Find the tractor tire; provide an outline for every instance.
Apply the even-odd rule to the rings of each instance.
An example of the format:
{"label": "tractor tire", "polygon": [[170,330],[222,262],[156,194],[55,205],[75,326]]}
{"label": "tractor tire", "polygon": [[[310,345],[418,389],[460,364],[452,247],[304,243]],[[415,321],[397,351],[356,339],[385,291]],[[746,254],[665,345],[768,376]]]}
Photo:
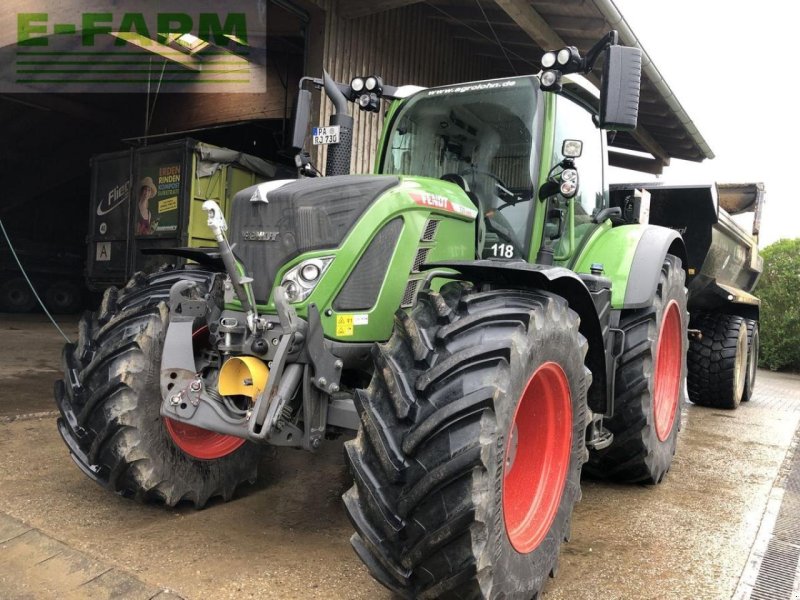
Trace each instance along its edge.
{"label": "tractor tire", "polygon": [[689,349],[689,361],[690,365],[688,383],[689,397],[692,402],[701,406],[717,408],[736,409],[742,400],[746,384],[748,365],[748,330],[746,320],[739,316],[714,313],[701,313],[693,316],[692,326],[701,331],[702,336],[692,340]]}
{"label": "tractor tire", "polygon": [[624,346],[616,368],[614,417],[604,421],[604,426],[615,435],[611,445],[603,449],[590,451],[590,459],[584,470],[593,477],[632,483],[656,484],[661,482],[671,466],[681,422],[681,408],[685,398],[687,331],[688,316],[686,305],[685,275],[679,258],[668,254],[661,269],[659,282],[651,307],[623,311],[619,326],[624,333]]}
{"label": "tractor tire", "polygon": [[578,333],[579,320],[563,298],[544,292],[512,290],[475,291],[465,283],[445,285],[441,293],[421,292],[411,313],[397,312],[393,337],[374,348],[375,372],[368,389],[356,391],[356,405],[362,422],[357,437],[344,445],[355,484],[342,496],[355,532],[350,540],[356,552],[379,583],[407,598],[533,598],[556,571],[560,543],[568,537],[573,505],[581,498],[580,473],[587,456],[585,438],[589,413],[585,397],[592,377],[583,364],[588,342]]}
{"label": "tractor tire", "polygon": [[748,335],[747,374],[742,398],[742,402],[746,402],[750,400],[752,396],[755,384],[760,350],[760,342],[759,325],[758,321],[750,319],[745,319]]}
{"label": "tractor tire", "polygon": [[11,313],[27,313],[32,311],[36,305],[36,299],[27,282],[23,277],[13,277],[0,283],[0,310]]}
{"label": "tractor tire", "polygon": [[64,279],[56,281],[46,288],[44,299],[44,303],[48,310],[56,314],[69,314],[76,313],[81,309],[82,303],[82,294],[80,286],[75,282]]}
{"label": "tractor tire", "polygon": [[65,345],[62,357],[66,379],[55,384],[55,398],[59,410],[58,429],[74,460],[84,473],[109,490],[143,501],[158,500],[171,507],[185,499],[199,508],[216,495],[228,501],[242,482],[255,482],[259,456],[258,447],[250,442],[177,423],[161,417],[160,365],[169,312],[167,304],[170,289],[175,282],[188,279],[197,283],[200,295],[206,293],[213,274],[199,269],[163,271],[147,277],[139,273],[121,290],[108,288],[97,313],[85,315],[80,322],[78,343]]}

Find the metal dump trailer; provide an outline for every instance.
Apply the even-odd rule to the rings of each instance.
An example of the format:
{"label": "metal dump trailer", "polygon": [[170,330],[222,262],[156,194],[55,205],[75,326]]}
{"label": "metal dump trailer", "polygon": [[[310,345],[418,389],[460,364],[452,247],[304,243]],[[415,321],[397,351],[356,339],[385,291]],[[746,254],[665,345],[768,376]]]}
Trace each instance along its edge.
{"label": "metal dump trailer", "polygon": [[[755,381],[759,340],[758,324],[760,301],[752,293],[763,268],[763,261],[758,252],[758,237],[765,192],[763,183],[684,185],[677,186],[648,183],[614,185],[611,189],[611,205],[621,207],[623,220],[664,226],[679,231],[685,242],[689,264],[687,272],[688,308],[691,313],[688,386],[690,399],[697,404],[731,408],[750,398]],[[733,217],[753,212],[752,227],[749,232]]]}

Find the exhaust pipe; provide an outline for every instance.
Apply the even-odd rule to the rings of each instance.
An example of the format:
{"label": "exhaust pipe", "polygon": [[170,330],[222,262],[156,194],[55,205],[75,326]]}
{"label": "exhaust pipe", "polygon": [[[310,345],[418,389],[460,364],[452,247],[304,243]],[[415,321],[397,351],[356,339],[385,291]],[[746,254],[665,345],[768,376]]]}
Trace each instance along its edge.
{"label": "exhaust pipe", "polygon": [[352,145],[352,136],[354,121],[353,117],[348,114],[348,103],[347,99],[327,72],[323,70],[323,83],[326,94],[334,106],[334,111],[329,120],[329,126],[340,126],[340,143],[329,145],[327,151],[326,176],[339,175],[346,175],[350,173],[350,169]]}

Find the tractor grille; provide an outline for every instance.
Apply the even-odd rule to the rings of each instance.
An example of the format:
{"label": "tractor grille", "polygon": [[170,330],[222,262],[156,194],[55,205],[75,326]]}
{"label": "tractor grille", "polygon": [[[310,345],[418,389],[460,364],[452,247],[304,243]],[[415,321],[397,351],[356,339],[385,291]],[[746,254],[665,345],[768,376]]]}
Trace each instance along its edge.
{"label": "tractor grille", "polygon": [[420,280],[410,280],[407,285],[401,303],[401,308],[408,308],[412,306],[414,302],[417,290],[420,284]]}
{"label": "tractor grille", "polygon": [[426,261],[428,255],[430,251],[430,248],[419,248],[416,255],[412,268],[412,273],[419,273],[421,267]]}
{"label": "tractor grille", "polygon": [[421,240],[423,242],[430,242],[434,241],[438,228],[440,221],[432,219],[427,222],[422,235]]}
{"label": "tractor grille", "polygon": [[398,217],[384,226],[375,236],[353,270],[333,303],[334,309],[338,311],[355,310],[366,310],[372,308],[375,304],[382,285],[387,273],[387,269],[395,250],[399,238],[403,228],[403,219]]}

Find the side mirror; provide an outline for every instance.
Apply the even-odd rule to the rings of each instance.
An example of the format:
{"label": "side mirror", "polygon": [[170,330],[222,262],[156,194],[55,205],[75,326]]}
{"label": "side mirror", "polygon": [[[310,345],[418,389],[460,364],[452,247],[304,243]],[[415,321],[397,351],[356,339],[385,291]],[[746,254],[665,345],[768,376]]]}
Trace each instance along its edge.
{"label": "side mirror", "polygon": [[636,48],[613,45],[606,48],[601,85],[599,122],[601,129],[619,131],[630,131],[635,129],[637,124],[640,93],[642,62],[642,54],[640,49]]}
{"label": "side mirror", "polygon": [[308,130],[312,99],[311,91],[302,89],[298,93],[296,105],[295,109],[294,124],[292,139],[292,148],[298,151],[302,151]]}

